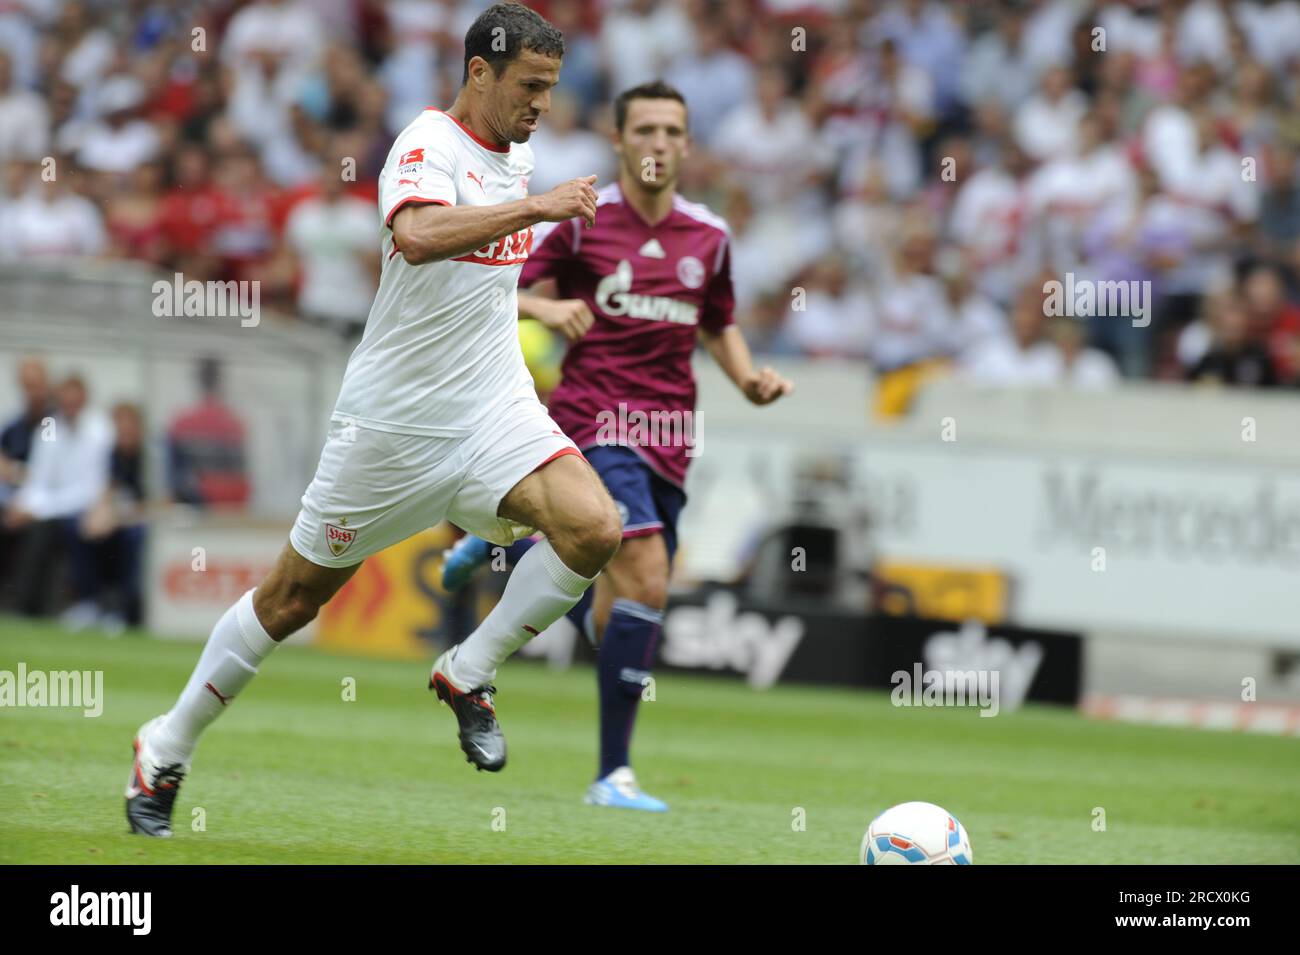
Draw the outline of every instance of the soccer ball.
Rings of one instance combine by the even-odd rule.
[[[893,806],[882,813],[871,822],[861,844],[860,862],[865,865],[940,865],[973,864],[973,855],[967,831],[955,817],[937,805],[925,802],[913,801]]]

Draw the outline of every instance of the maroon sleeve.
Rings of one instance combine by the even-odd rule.
[[[559,223],[542,223],[534,226],[534,243],[520,276],[519,287],[524,290],[546,279],[560,279],[575,260],[577,240],[577,218]]]
[[[706,330],[715,334],[720,332],[727,326],[734,323],[734,295],[730,267],[730,237],[724,236],[718,254],[718,265],[705,291],[705,297],[701,317],[701,326]]]

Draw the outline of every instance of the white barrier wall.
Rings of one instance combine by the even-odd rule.
[[[879,558],[996,567],[1011,578],[1010,618],[1023,626],[1121,630],[1173,637],[1300,647],[1300,396],[1239,392],[1208,393],[1174,386],[1137,386],[1115,394],[990,392],[947,380],[927,388],[905,422],[871,425],[864,414],[867,380],[854,370],[816,365],[783,366],[799,389],[785,407],[751,408],[711,367],[700,365],[703,442],[687,487],[691,498],[682,520],[682,574],[690,578],[728,579],[738,573],[746,540],[789,514],[801,471],[817,469],[843,482],[822,481],[828,509],[851,528],[859,514],[870,520],[870,542]]]

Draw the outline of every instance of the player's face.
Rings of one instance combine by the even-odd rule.
[[[687,114],[685,105],[673,99],[634,99],[629,102],[623,129],[615,135],[615,147],[625,172],[645,189],[653,192],[676,186],[682,161],[689,153],[690,140],[687,128]]]
[[[499,134],[508,142],[525,143],[538,128],[541,115],[550,110],[550,90],[558,81],[562,59],[546,56],[524,49],[489,86],[489,113]]]

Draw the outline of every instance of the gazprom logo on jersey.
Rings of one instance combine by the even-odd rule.
[[[690,410],[656,410],[629,409],[626,403],[620,402],[615,410],[601,410],[596,416],[597,431],[596,444],[601,446],[660,447],[686,447],[685,455],[689,458],[697,457],[702,432],[695,413]]]
[[[611,316],[624,315],[630,318],[694,325],[698,324],[698,308],[695,304],[679,301],[670,297],[632,294],[633,271],[630,263],[627,259],[620,261],[613,274],[606,276],[598,283],[596,291],[596,303],[600,310]]]
[[[470,254],[454,258],[453,261],[470,262],[484,265],[499,266],[522,264],[527,260],[533,243],[533,231],[532,226],[494,241]]]

